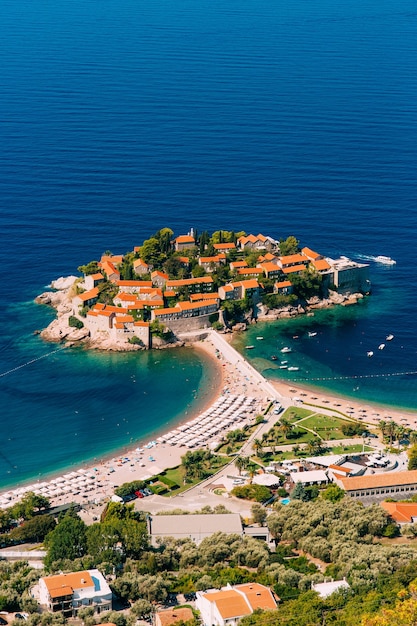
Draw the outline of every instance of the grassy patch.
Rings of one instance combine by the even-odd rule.
[[[185,471],[181,465],[168,469],[159,475],[156,475],[146,481],[150,486],[151,484],[153,488],[156,487],[155,491],[161,491],[160,495],[167,497],[178,494],[205,480],[196,478],[191,482],[184,483]],[[214,474],[231,461],[229,458],[220,456],[214,456],[209,470],[207,470],[207,474],[210,476]],[[164,480],[173,484],[172,488],[168,488]]]
[[[317,414],[305,419],[300,425],[315,431],[319,436],[325,440],[334,440],[346,438],[341,429],[342,425],[347,423],[346,421],[340,418],[321,414]]]
[[[281,416],[287,419],[292,423],[309,416],[309,415],[313,415],[314,411],[300,407],[296,407],[292,406],[287,408]]]
[[[267,452],[261,457],[263,458],[252,456],[251,459],[267,467],[271,462],[276,461],[278,462],[286,460],[296,460],[313,456],[308,451],[302,449],[295,455],[290,444],[288,450],[272,452]],[[358,443],[357,445],[336,446],[327,449],[319,455],[321,456],[344,454],[354,454],[362,452],[363,445]],[[364,446],[364,452],[372,452],[374,449],[368,446]]]

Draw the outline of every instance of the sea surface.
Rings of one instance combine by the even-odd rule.
[[[109,250],[123,254],[165,225],[182,235],[190,229],[233,229],[282,237],[294,234],[303,244],[331,257],[342,254],[371,263],[372,296],[357,307],[321,313],[312,318],[252,330],[244,340],[257,344],[249,356],[266,375],[290,377],[269,359],[285,345],[292,346],[291,359],[300,369],[291,376],[357,398],[417,409],[417,374],[417,364],[415,243],[417,222],[417,11],[414,0],[299,0],[289,3],[260,0],[152,0],[2,0],[0,7],[0,265],[1,269],[0,400],[0,486],[10,485],[95,458],[147,436],[195,410],[214,384],[213,373],[194,351],[132,355],[94,354],[45,344],[33,332],[49,323],[54,313],[32,301],[55,277],[77,273],[77,267]],[[385,268],[372,260],[380,253],[394,257],[398,265]],[[382,352],[376,349],[389,332],[396,336]]]

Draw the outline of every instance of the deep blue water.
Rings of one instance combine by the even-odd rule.
[[[107,250],[124,253],[162,226],[169,225],[180,235],[190,228],[258,231],[278,237],[294,234],[305,244],[327,255],[390,255],[398,261],[393,269],[372,265],[373,297],[355,312],[321,316],[318,338],[313,342],[300,341],[297,353],[303,376],[358,375],[416,370],[415,295],[417,281],[415,271],[417,124],[417,12],[411,0],[298,1],[290,4],[263,1],[155,0],[150,4],[138,0],[4,0],[0,5],[0,257],[2,273],[0,373],[53,350],[31,334],[50,320],[50,312],[29,303],[53,278],[75,272],[77,267]],[[135,359],[118,355],[92,355],[64,351],[0,378],[0,395],[3,459],[0,463],[0,486],[104,453],[181,414],[194,400],[195,390],[207,391],[200,359],[188,353]],[[361,379],[360,385],[328,381],[320,384],[360,397],[417,409],[416,376]],[[375,345],[390,331],[396,339],[371,363],[362,355]],[[271,349],[299,332],[291,326],[271,331]],[[165,397],[172,357],[181,361],[181,368],[174,368],[177,393]],[[126,428],[117,427],[121,417],[130,420]],[[132,393],[131,376],[136,377],[136,392]],[[191,385],[177,385],[185,377]],[[148,403],[140,407],[146,390]],[[77,442],[81,428],[87,434]]]

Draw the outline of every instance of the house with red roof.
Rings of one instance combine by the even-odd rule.
[[[196,608],[200,611],[202,622],[205,626],[235,626],[243,617],[248,616],[258,609],[275,611],[277,608],[277,602],[271,590],[267,587],[258,583],[246,583],[232,586],[229,584],[219,590],[213,589],[204,592],[198,591],[196,595]]]
[[[173,242],[176,251],[179,251],[188,249],[193,248],[196,244],[195,239],[193,236],[189,235],[181,235],[174,239]]]

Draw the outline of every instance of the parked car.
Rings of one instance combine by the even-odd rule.
[[[6,626],[8,624],[7,620],[2,617],[0,617],[0,625],[2,626]]]
[[[142,491],[141,490],[137,490],[136,492],[135,490],[135,495],[139,498],[144,498],[144,495]]]

